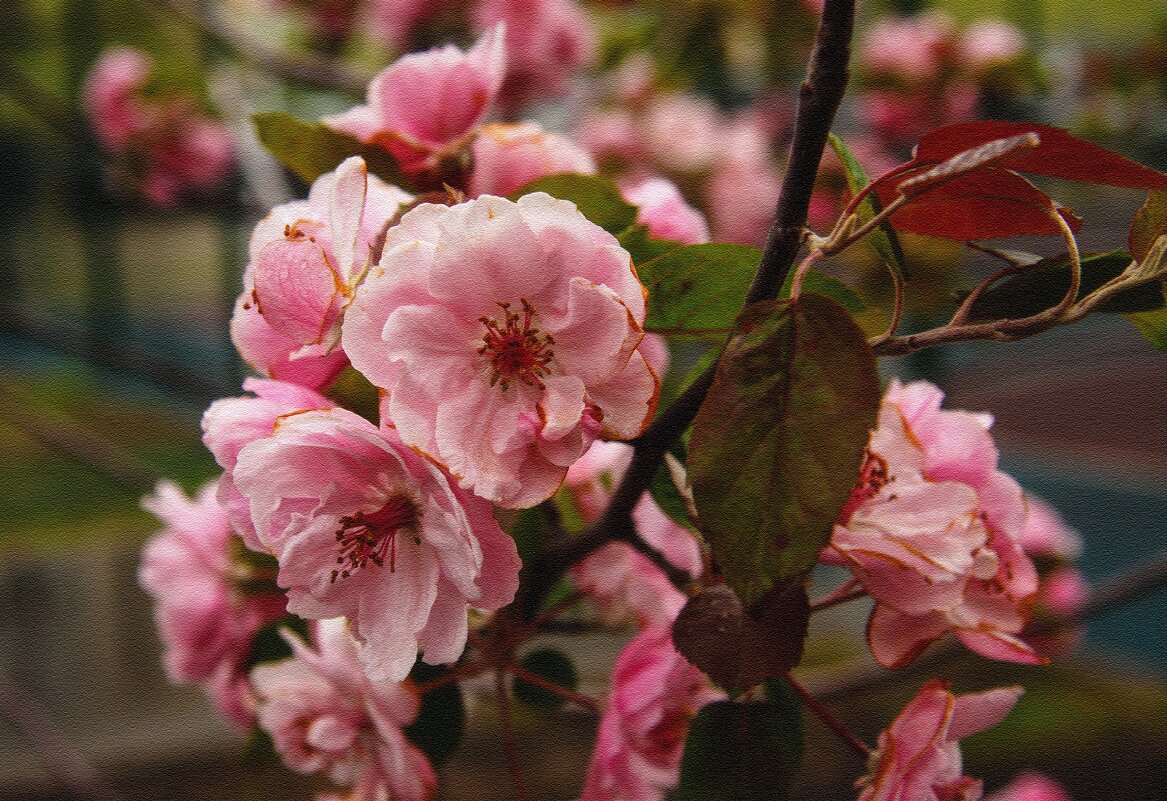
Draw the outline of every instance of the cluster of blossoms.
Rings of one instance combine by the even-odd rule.
[[[112,160],[111,179],[117,189],[139,195],[151,204],[162,207],[173,207],[185,198],[214,193],[223,187],[234,166],[234,146],[222,125],[200,113],[193,98],[181,93],[152,99],[144,92],[152,69],[151,59],[139,51],[128,48],[116,48],[105,52],[90,70],[83,88],[84,106],[98,144]]]
[[[670,358],[663,340],[645,332],[647,295],[627,249],[570,202],[539,192],[503,197],[542,175],[596,170],[588,151],[532,122],[487,123],[507,79],[507,26],[500,23],[468,51],[449,46],[403,57],[375,78],[363,105],[324,122],[390,154],[413,184],[409,192],[370,174],[363,159],[353,156],[314,182],[306,199],[278,206],[255,227],[230,333],[241,355],[261,377],[244,381],[245,395],[215,401],[203,417],[204,441],[224,473],[192,503],[167,484],[147,504],[168,526],[148,547],[140,580],[155,597],[172,679],[203,684],[234,721],[259,723],[293,770],[326,774],[355,799],[429,799],[436,791],[434,768],[403,731],[419,716],[420,690],[410,677],[418,659],[432,666],[457,663],[471,640],[472,610],[499,611],[515,600],[521,567],[516,544],[497,521],[556,497],[589,522],[599,519],[633,456],[628,444],[651,423]],[[981,655],[1019,663],[1043,660],[1022,635],[1036,597],[1056,610],[1072,595],[1050,575],[1044,593],[1029,553],[1072,559],[1075,539],[1058,519],[999,469],[988,416],[943,410],[934,385],[891,383],[851,496],[821,561],[846,566],[874,601],[867,639],[877,662],[899,668],[948,631]],[[670,628],[689,597],[671,583],[666,566],[704,582],[708,568],[699,538],[644,495],[630,515],[640,545],[611,541],[574,564],[569,577],[606,622],[640,629],[617,659],[582,797],[586,801],[658,801],[677,783],[687,728],[702,706],[727,697],[674,647]],[[1018,687],[960,696],[932,681],[882,734],[859,790],[859,799],[977,799],[981,784],[962,774],[958,739],[997,723],[1016,702]],[[686,244],[708,241],[709,227],[669,180],[630,169],[620,188],[652,236]],[[308,641],[283,630],[290,658],[255,664],[253,641],[262,628],[290,620],[289,613],[313,622]],[[349,368],[379,392],[375,423],[323,394]],[[706,152],[679,169],[721,173]],[[643,112],[689,119],[658,97]],[[762,137],[745,122],[743,137]]]
[[[906,148],[924,133],[941,125],[975,119],[994,92],[1006,90],[1015,77],[1027,48],[1022,33],[1006,21],[985,19],[961,31],[945,13],[929,12],[910,17],[886,17],[871,25],[858,47],[858,64],[865,89],[858,97],[858,113],[868,130],[893,148]]]

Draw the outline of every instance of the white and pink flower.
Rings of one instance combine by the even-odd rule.
[[[710,241],[709,227],[702,213],[688,204],[674,183],[665,178],[656,177],[634,182],[622,182],[621,191],[626,200],[638,206],[637,223],[646,226],[651,237],[688,244],[706,243]]]
[[[371,682],[363,672],[359,646],[349,632],[343,619],[320,620],[313,628],[315,650],[288,632],[283,633],[295,652],[292,659],[255,666],[250,676],[258,698],[258,724],[271,735],[276,751],[290,768],[303,774],[324,773],[339,785],[353,790],[348,798],[361,801],[428,801],[437,791],[436,775],[424,754],[404,737],[403,729],[416,719],[421,701],[411,686],[394,681]]]
[[[336,408],[293,413],[279,418],[271,435],[251,442],[240,450],[233,471],[234,483],[249,503],[257,541],[279,560],[278,584],[288,591],[288,610],[311,620],[342,616],[350,618],[355,636],[369,646],[361,651],[368,675],[375,681],[400,681],[408,674],[421,647],[427,664],[453,663],[463,652],[467,636],[467,604],[492,611],[510,603],[517,587],[520,566],[514,542],[501,531],[487,503],[456,488],[438,468],[405,446],[391,427],[380,429],[352,412]]]
[[[683,747],[691,719],[706,704],[726,698],[724,693],[711,686],[705,675],[674,649],[669,626],[645,629],[625,647],[615,665],[609,702],[600,722],[596,745],[591,760],[580,801],[660,801],[678,781]]]
[[[225,510],[216,502],[214,484],[207,484],[192,501],[176,485],[165,481],[159,483],[154,494],[144,499],[142,505],[160,519],[166,527],[146,544],[138,574],[140,584],[155,598],[155,620],[165,648],[164,663],[171,682],[202,684],[223,716],[240,727],[249,726],[255,716],[245,678],[245,668],[255,636],[264,625],[284,615],[284,598],[277,594],[244,596],[237,588],[238,572],[232,558],[233,532]]]
[[[415,176],[438,168],[441,160],[465,144],[486,115],[498,94],[506,74],[505,26],[500,24],[489,31],[467,52],[450,45],[401,57],[375,77],[368,87],[367,104],[324,119],[326,125],[389,151],[407,173]]]
[[[901,666],[913,660],[932,641],[951,630],[967,647],[990,658],[1027,663],[1042,662],[1033,649],[1016,636],[1025,626],[1037,587],[1037,573],[1019,544],[1026,518],[1026,502],[1016,481],[997,469],[998,452],[989,433],[990,416],[939,409],[943,396],[937,387],[922,381],[905,386],[894,380],[883,401],[877,429],[873,432],[860,479],[823,554],[824,561],[849,567],[876,601],[868,627],[868,640],[873,656],[884,666]]]
[[[609,233],[587,220],[572,203],[534,192],[515,202],[489,195],[451,207],[424,203],[410,212],[389,233],[382,258],[361,287],[345,319],[342,342],[355,367],[384,391],[383,416],[393,421],[403,441],[447,468],[463,486],[504,507],[525,508],[552,496],[571,466],[599,435],[619,439],[635,437],[647,424],[658,400],[659,380],[639,350],[645,313],[645,292],[632,269],[630,256]]]
[[[506,196],[538,178],[561,173],[592,174],[596,172],[596,164],[588,153],[565,137],[545,131],[539,123],[525,122],[518,124],[490,124],[483,127],[471,146],[473,165],[468,187],[471,196],[486,194]]]
[[[857,801],[977,801],[981,796],[983,783],[963,774],[959,740],[999,724],[1014,706],[1023,689],[1017,686],[955,696],[949,691],[946,682],[933,680],[925,684],[887,729],[879,735],[878,746],[869,759],[869,772],[855,783],[861,789]]]

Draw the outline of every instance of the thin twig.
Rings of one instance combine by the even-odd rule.
[[[786,678],[790,685],[801,698],[806,706],[826,725],[863,758],[867,758],[872,753],[872,748],[865,743],[846,727],[816,698],[791,675],[787,674]]]
[[[480,661],[471,661],[458,666],[442,675],[428,681],[415,685],[415,690],[422,695],[450,684],[477,676],[489,670],[489,665]]]
[[[525,682],[543,689],[583,708],[599,714],[601,707],[600,702],[596,699],[557,684],[516,664],[512,664],[505,668],[508,672]]]
[[[211,4],[197,0],[158,0],[159,4],[202,32],[211,39],[243,59],[274,75],[306,85],[321,88],[336,90],[355,95],[362,95],[373,76],[356,73],[338,61],[318,56],[291,56],[263,45],[236,28]]]
[[[810,604],[810,610],[819,611],[863,597],[868,594],[866,590],[857,579],[852,578],[835,590]]]
[[[510,710],[510,699],[507,692],[504,672],[500,669],[496,674],[495,686],[501,736],[504,753],[517,801],[529,801],[519,753],[515,739]]]
[[[625,541],[629,545],[652,561],[655,566],[662,571],[675,588],[687,594],[692,586],[693,578],[688,572],[672,564],[663,553],[646,541],[640,535],[635,533]]]

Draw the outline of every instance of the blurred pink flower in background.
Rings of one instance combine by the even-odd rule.
[[[665,178],[655,177],[636,182],[623,181],[620,186],[624,198],[638,207],[636,222],[647,227],[649,235],[655,238],[690,244],[706,243],[710,240],[709,227],[702,213],[687,203],[674,183]]]
[[[1068,793],[1057,783],[1042,774],[1031,772],[1019,774],[1008,786],[986,797],[984,801],[1073,801]]]
[[[525,122],[517,124],[489,124],[484,126],[472,144],[473,166],[468,185],[469,193],[473,196],[484,194],[506,196],[538,178],[561,173],[593,174],[596,170],[595,162],[586,151],[565,137],[545,131],[539,123]]]

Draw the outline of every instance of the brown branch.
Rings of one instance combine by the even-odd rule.
[[[596,699],[557,684],[516,664],[512,664],[505,668],[508,672],[525,682],[543,689],[583,708],[598,713],[600,712],[600,703]]]
[[[529,801],[519,753],[515,739],[510,710],[510,699],[506,691],[505,673],[500,669],[496,674],[495,690],[498,707],[500,730],[504,754],[510,774],[515,796],[518,801]]]
[[[786,677],[790,685],[801,698],[806,706],[829,728],[834,732],[849,746],[865,759],[871,754],[872,748],[865,743],[846,727],[813,695],[789,673]]]
[[[210,39],[243,59],[274,75],[306,85],[362,96],[373,75],[358,74],[336,60],[312,55],[292,56],[270,48],[252,39],[229,22],[213,4],[204,0],[158,0],[160,5],[203,33]]]
[[[777,297],[800,248],[807,212],[820,161],[834,117],[846,89],[855,0],[826,0],[807,74],[800,91],[789,164],[776,209],[776,215],[757,271],[745,304]],[[611,540],[631,541],[635,535],[630,518],[631,511],[648,487],[667,450],[692,422],[712,385],[717,366],[716,361],[633,441],[633,458],[603,514],[577,536],[554,542],[541,552],[530,569],[531,580],[520,590],[513,608],[526,619],[537,613],[541,600],[571,565]]]

